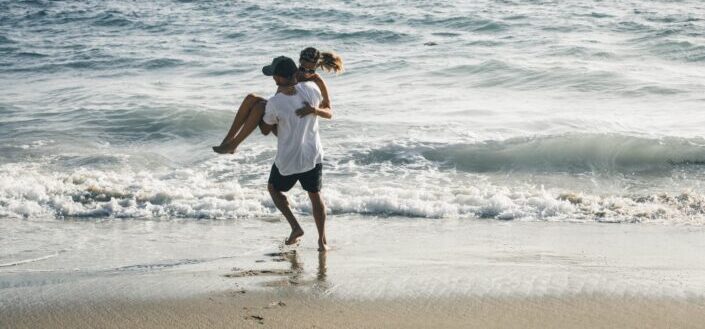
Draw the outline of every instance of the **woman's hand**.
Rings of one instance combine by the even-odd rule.
[[[300,117],[303,117],[310,114],[316,114],[316,108],[312,107],[308,102],[304,102],[304,107],[300,108],[301,109],[296,110],[296,114]]]

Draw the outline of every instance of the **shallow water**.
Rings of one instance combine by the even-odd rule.
[[[216,156],[209,148],[222,140],[240,100],[250,91],[269,96],[274,90],[273,82],[260,74],[260,68],[280,53],[293,57],[306,45],[336,51],[346,60],[347,73],[324,76],[331,88],[335,118],[320,124],[325,151],[325,194],[330,213],[412,217],[523,220],[687,223],[705,224],[705,133],[705,96],[705,8],[700,1],[640,1],[613,3],[566,1],[559,3],[510,1],[389,3],[356,0],[338,3],[220,2],[157,1],[148,3],[0,1],[0,216],[38,221],[66,218],[180,218],[245,219],[277,215],[264,187],[276,147],[273,139],[253,135],[235,156]],[[307,198],[299,191],[291,194],[297,212],[308,212]]]
[[[705,244],[703,227],[676,225],[518,222],[423,219],[411,221],[403,217],[370,219],[357,216],[337,216],[328,223],[328,239],[333,248],[329,253],[317,253],[313,220],[307,219],[302,222],[306,234],[296,249],[281,246],[288,227],[283,221],[195,221],[191,220],[153,221],[53,221],[41,223],[9,219],[10,224],[20,221],[25,224],[6,227],[11,239],[0,240],[0,308],[23,309],[82,301],[159,299],[227,292],[237,295],[241,290],[273,292],[280,296],[302,292],[308,297],[325,296],[346,299],[381,300],[396,298],[409,301],[417,298],[479,296],[490,297],[595,296],[701,299],[705,291],[705,268],[701,251]],[[29,231],[35,235],[33,239],[25,239]]]

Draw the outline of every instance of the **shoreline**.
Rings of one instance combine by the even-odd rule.
[[[338,217],[326,224],[333,251],[317,253],[312,220],[301,221],[309,233],[295,251],[281,246],[288,229],[281,221],[201,222],[53,222],[31,223],[37,229],[54,234],[33,235],[47,240],[22,238],[27,222],[7,228],[14,240],[0,240],[2,264],[17,264],[0,268],[0,328],[262,328],[414,328],[435,327],[458,328],[692,328],[705,321],[705,268],[700,251],[705,247],[705,228],[650,225],[580,223],[378,219]]]

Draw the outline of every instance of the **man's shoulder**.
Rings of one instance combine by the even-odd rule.
[[[282,98],[284,95],[281,93],[277,93],[273,95],[267,100],[267,103],[274,102],[274,103],[279,102],[280,102]]]
[[[312,91],[319,92],[320,94],[320,90],[315,82],[311,81],[305,81],[299,83],[300,88],[308,91]]]
[[[316,83],[311,81],[307,81],[305,82],[300,82],[299,85],[300,85],[299,90],[305,94],[308,101],[313,102],[317,99],[320,99],[321,92]]]
[[[274,107],[279,105],[282,104],[287,96],[281,93],[277,93],[269,98],[267,101],[267,107]]]

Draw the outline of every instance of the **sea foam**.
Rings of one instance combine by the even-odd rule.
[[[541,187],[518,184],[514,187],[497,185],[477,177],[466,177],[465,182],[433,184],[441,178],[431,176],[410,181],[400,181],[393,178],[372,178],[365,174],[345,180],[326,179],[324,194],[329,213],[381,216],[515,220],[536,220],[679,223],[705,224],[705,199],[702,194],[693,191],[679,194],[615,195],[590,194],[576,191],[547,190]],[[95,169],[80,169],[70,174],[46,172],[38,167],[31,168],[15,165],[3,165],[0,169],[0,217],[31,218],[72,218],[211,219],[242,219],[278,216],[278,212],[267,194],[264,176],[242,185],[237,180],[218,181],[199,171],[181,169],[176,172],[133,172],[126,170],[118,172]],[[293,209],[300,214],[311,214],[310,204],[307,196],[296,188],[289,194]]]

